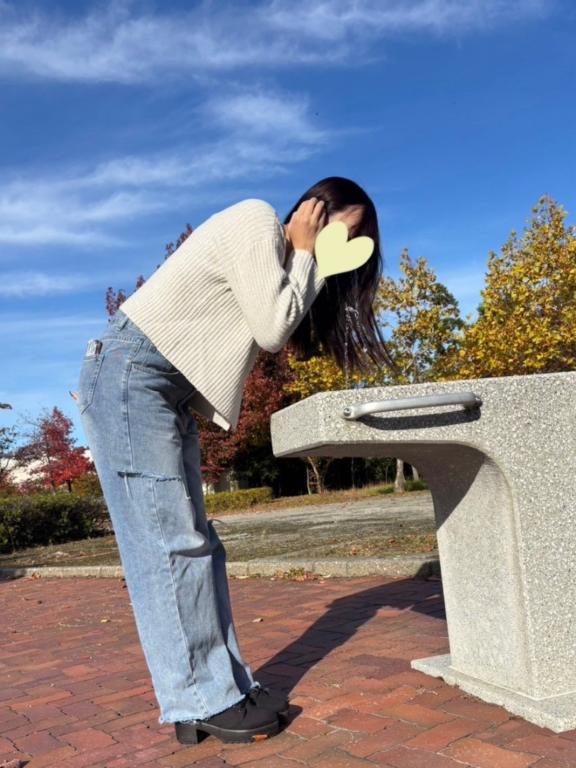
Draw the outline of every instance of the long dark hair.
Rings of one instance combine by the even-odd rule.
[[[369,236],[374,242],[374,251],[366,263],[354,270],[329,276],[310,309],[296,328],[289,341],[297,360],[307,360],[315,354],[321,354],[320,345],[325,353],[331,355],[339,367],[344,369],[346,360],[345,343],[347,322],[349,326],[347,361],[350,371],[370,372],[369,357],[377,367],[386,366],[397,372],[397,368],[387,348],[375,318],[373,304],[383,266],[376,209],[371,199],[359,185],[346,177],[332,176],[318,181],[301,196],[282,222],[286,225],[302,202],[312,197],[323,200],[327,216],[345,209],[354,204],[363,206],[363,217],[349,234],[349,239],[362,235]]]

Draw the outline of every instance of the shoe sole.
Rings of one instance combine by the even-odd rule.
[[[240,730],[233,730],[220,727],[200,721],[184,722],[179,722],[175,723],[175,729],[177,740],[183,744],[197,744],[208,735],[212,735],[224,742],[229,743],[260,741],[278,733],[280,729],[279,721],[277,720],[252,729]]]

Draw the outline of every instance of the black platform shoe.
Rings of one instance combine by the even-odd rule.
[[[280,726],[276,712],[256,706],[251,697],[245,696],[243,700],[220,713],[203,720],[180,721],[175,723],[175,730],[178,741],[183,744],[197,744],[207,735],[213,735],[224,742],[246,742],[263,740],[279,732]]]
[[[282,717],[287,717],[289,710],[289,698],[283,693],[271,690],[264,686],[256,686],[248,692],[247,696],[255,703],[257,707],[275,712]]]

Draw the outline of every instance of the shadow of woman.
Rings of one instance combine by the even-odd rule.
[[[389,622],[390,630],[397,633],[400,625],[405,622],[404,612],[415,612],[445,620],[445,612],[441,581],[424,579],[418,575],[408,579],[397,579],[336,599],[330,603],[326,612],[312,623],[301,635],[279,651],[256,671],[255,678],[264,684],[288,694],[309,671],[334,650],[350,641],[360,628],[376,616],[381,609],[389,609],[390,613],[380,620]],[[386,638],[384,634],[382,642],[382,654],[377,656],[362,652],[354,659],[359,665],[359,675],[367,665],[378,669],[369,676],[381,678],[411,670],[410,659],[394,657],[394,645],[389,656],[386,652]],[[445,626],[441,625],[436,629],[422,634],[441,636],[447,643]],[[425,655],[415,652],[413,659]],[[348,666],[343,669],[344,674],[350,670]],[[410,643],[407,635],[406,646]]]

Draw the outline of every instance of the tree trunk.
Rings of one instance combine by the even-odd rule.
[[[418,470],[412,464],[413,479],[416,480],[420,480],[420,476]]]
[[[324,492],[325,488],[325,477],[330,464],[334,461],[333,457],[328,458],[320,457],[316,457],[308,456],[306,466],[307,488],[309,494],[316,493],[320,494]]]
[[[404,460],[396,458],[396,476],[394,486],[394,492],[405,492]]]

